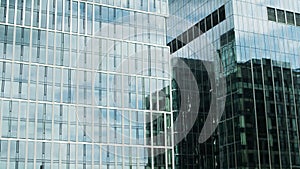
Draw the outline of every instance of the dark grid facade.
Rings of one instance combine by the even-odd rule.
[[[177,119],[179,113],[191,115],[188,113],[196,113],[196,119],[195,123],[184,139],[177,144],[174,148],[175,168],[204,169],[208,168],[215,169],[219,167],[218,152],[218,136],[216,131],[205,143],[199,144],[199,137],[205,121],[207,117],[209,111],[211,100],[211,86],[206,68],[201,60],[191,59],[182,59],[186,65],[182,66],[181,65],[173,64],[173,78],[176,79],[180,79],[183,83],[184,89],[179,87],[175,79],[172,84],[173,107],[174,121],[176,117]],[[201,102],[198,108],[198,112],[187,112],[191,110],[182,107],[181,100],[183,97],[192,99],[196,92],[198,92],[199,96]],[[197,91],[191,90],[192,87],[190,87],[191,82],[189,78],[189,72],[191,72],[196,78],[198,89]],[[179,130],[178,132],[174,131],[174,137],[181,134]],[[207,62],[204,64],[211,66],[210,68],[213,69],[212,63]],[[188,128],[184,126],[186,126],[188,122],[182,124],[182,128]]]
[[[197,1],[181,2],[174,0],[170,2],[170,14],[176,16],[168,21],[168,32],[170,44],[177,40],[181,41],[180,37],[196,23],[202,20],[221,6],[225,5],[226,19],[222,22],[191,41],[187,44],[174,46],[178,47],[172,55],[176,57],[193,59],[202,58],[206,55],[205,51],[212,45],[215,56],[221,59],[224,69],[222,75],[226,76],[227,90],[225,108],[222,118],[216,131],[218,140],[217,146],[218,152],[217,157],[219,164],[218,168],[262,168],[286,168],[295,169],[300,168],[299,143],[299,77],[300,59],[299,40],[300,30],[298,26],[300,7],[299,1],[292,0],[288,3],[282,0],[266,1],[258,3],[251,1],[230,0],[224,1]],[[199,155],[190,153],[180,157],[182,162],[188,157],[199,159]],[[210,153],[202,152],[204,156],[210,157]],[[186,37],[194,36],[193,32],[189,32]],[[196,141],[192,147],[201,146]],[[207,40],[208,45],[200,46]],[[185,150],[192,145],[184,145]],[[185,21],[175,19],[177,16]],[[192,144],[193,139],[189,138]]]

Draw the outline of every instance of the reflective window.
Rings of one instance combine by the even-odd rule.
[[[267,10],[268,14],[268,20],[275,21],[276,21],[276,16],[275,9],[273,8],[269,8],[268,6]]]
[[[278,22],[285,23],[286,23],[285,18],[285,12],[282,10],[277,9],[277,16]]]
[[[73,32],[77,33],[78,29],[78,3],[76,2],[72,2],[72,32]]]
[[[64,11],[65,9],[64,13],[65,11],[64,22],[64,30],[68,32],[69,30],[70,32],[70,24],[71,18],[70,20],[71,15],[70,17],[71,11],[70,13],[71,6],[71,2],[70,0],[66,0],[65,2],[65,6],[64,9],[65,7]],[[49,25],[50,27],[51,23],[49,20]]]
[[[157,84],[157,77],[162,81],[169,81],[169,76],[164,76],[158,71],[143,70],[144,66],[160,67],[166,72],[169,68],[169,62],[163,60],[170,50],[166,47],[157,46],[163,44],[166,30],[165,16],[159,14],[155,15],[145,12],[116,8],[115,6],[126,6],[127,0],[87,0],[87,2],[70,0],[0,0],[0,101],[0,132],[2,137],[0,141],[0,168],[25,168],[25,162],[27,167],[40,169],[51,168],[92,168],[92,164],[97,168],[102,160],[103,168],[120,168],[126,163],[121,155],[124,149],[113,145],[108,145],[106,152],[100,143],[113,143],[133,145],[140,145],[140,155],[137,148],[130,149],[130,166],[133,168],[149,166],[148,157],[149,150],[141,145],[146,144],[145,135],[150,132],[146,127],[144,119],[145,112],[140,110],[150,110],[149,95],[161,89],[155,85],[150,84],[150,80]],[[151,8],[155,12],[164,13],[163,6],[167,0],[128,0],[129,5],[134,8],[147,11]],[[162,105],[156,108],[156,115],[165,114],[166,109]],[[139,42],[123,43],[122,34]],[[131,59],[135,62],[124,67],[123,58]],[[193,26],[188,34],[191,40],[197,32]],[[32,140],[26,142],[16,141],[20,138]],[[140,39],[132,37],[139,33],[143,34]],[[104,37],[91,37],[95,33]],[[150,122],[149,126],[159,126]],[[17,138],[7,142],[8,138]],[[5,20],[12,24],[5,25]],[[25,149],[34,150],[26,153]],[[160,147],[164,150],[171,147]],[[162,133],[165,127],[161,125]],[[155,143],[159,145],[167,146],[161,143]],[[165,124],[162,119],[160,125]],[[154,145],[150,141],[147,145]],[[156,33],[151,35],[150,30]],[[141,44],[146,41],[148,45]],[[56,143],[49,142],[54,139]],[[152,162],[154,157],[149,157]],[[102,4],[94,4],[95,1]],[[168,126],[172,125],[170,120]]]
[[[223,6],[219,8],[219,18],[220,22],[221,22],[226,19],[225,7]]]
[[[205,25],[205,24],[204,20],[200,21],[200,29],[203,34],[206,30]]]
[[[219,23],[218,16],[218,11],[216,11],[212,14],[213,22],[213,26],[215,26]]]
[[[293,12],[289,12],[287,11],[286,13],[287,23],[293,25],[295,24],[294,17],[294,13]]]
[[[296,19],[296,25],[299,26],[300,26],[300,14],[296,13],[295,15]]]
[[[193,40],[201,35],[201,34],[202,33],[204,33],[209,30],[213,27],[216,26],[225,19],[225,7],[223,6],[197,23],[188,30],[184,32],[175,39],[174,39],[166,45],[170,46],[171,52],[172,53],[173,53],[187,44]],[[197,31],[194,31],[194,35],[192,32],[193,29]],[[201,33],[198,33],[200,32],[198,32],[200,28]],[[187,40],[187,36],[188,34],[189,38]]]
[[[295,13],[291,11],[286,11],[278,9],[277,10],[277,21],[276,18],[276,12],[274,8],[268,7],[267,8],[268,16],[268,20],[283,23],[287,23],[285,24],[300,26],[300,15],[299,13]]]
[[[211,19],[212,21],[211,16],[210,14],[207,18],[206,16],[206,25],[207,31],[212,28],[212,26]]]
[[[247,144],[246,139],[246,134],[245,133],[241,133],[240,135],[241,139],[241,145],[246,145]]]

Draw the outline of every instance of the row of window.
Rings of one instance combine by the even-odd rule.
[[[84,168],[88,169],[92,168],[99,169],[106,169],[116,167],[121,169],[123,165],[127,168],[136,168],[139,166],[141,168],[151,164],[151,159],[156,157],[151,157],[151,153],[160,152],[168,152],[161,155],[161,159],[168,159],[165,163],[171,164],[172,159],[171,156],[171,150],[162,148],[135,147],[123,146],[101,145],[84,144],[62,143],[36,142],[30,141],[0,140],[0,153],[1,157],[0,162],[0,167],[4,169],[5,168],[21,169],[25,168],[25,163],[27,164],[27,168],[32,168],[36,167],[36,169],[63,168]],[[164,167],[159,168],[163,169]],[[9,159],[9,161],[5,160]]]
[[[131,70],[130,74],[138,74],[150,76],[168,77],[167,73],[163,73],[163,71],[168,71],[168,48],[133,43],[121,42],[115,40],[111,40],[99,38],[95,38],[84,36],[71,35],[66,33],[62,33],[35,29],[30,29],[21,27],[5,26],[0,24],[0,46],[0,58],[8,60],[20,61],[37,63],[69,67],[80,68],[104,70],[114,71],[127,73]],[[150,71],[146,70],[147,67],[152,67]],[[123,64],[123,69],[120,68]],[[124,64],[130,64],[130,66]]]
[[[39,21],[42,28],[46,28],[47,18],[49,19],[49,30],[55,23],[55,18],[57,23],[58,24],[63,24],[59,22],[62,21],[64,15],[65,19],[65,31],[68,31],[70,28],[70,17],[76,19],[81,19],[84,21],[91,21],[112,22],[122,22],[122,23],[140,26],[152,26],[154,30],[157,27],[164,29],[160,24],[150,24],[148,23],[153,23],[154,19],[152,18],[157,18],[158,21],[162,21],[165,17],[161,17],[138,12],[128,11],[129,10],[120,9],[97,5],[93,5],[88,3],[82,2],[70,1],[66,1],[64,8],[63,9],[63,4],[57,4],[58,6],[56,8],[55,4],[49,3],[38,4],[34,3],[33,18],[34,16],[36,22],[33,22],[33,26],[39,26]],[[0,21],[4,22],[8,18],[8,23],[13,23],[15,15],[17,15],[17,24],[22,24],[25,18],[25,25],[30,27],[31,11],[31,3],[30,1],[26,3],[25,10],[21,4],[25,2],[20,2],[20,8],[18,4],[17,12],[13,10],[15,10],[14,6],[7,8],[6,4],[0,4],[1,11],[0,16]],[[62,30],[62,25],[57,25],[57,30]],[[49,16],[47,16],[47,4],[49,7]],[[76,31],[77,27],[72,27],[73,31]],[[24,19],[22,13],[26,14]],[[149,16],[151,21],[152,22],[148,22]],[[8,10],[8,17],[6,14],[7,9]],[[148,24],[144,24],[146,21]],[[41,12],[38,10],[41,9]]]
[[[268,20],[281,23],[292,25],[300,26],[300,13],[296,13],[291,11],[287,11],[279,9],[271,8],[272,7],[267,7],[268,19]]]
[[[130,9],[137,10],[145,11],[154,12],[165,14],[166,14],[167,11],[166,0],[142,0],[144,1],[138,0],[114,0],[102,0],[95,0],[95,5],[102,4],[113,6],[117,7],[117,6]],[[68,6],[70,2],[70,0],[66,0],[63,4],[63,1],[51,0],[46,1],[34,0],[22,0],[2,0],[0,4],[3,7],[8,7],[14,9],[16,4],[18,9],[23,9],[23,3],[25,3],[25,7],[30,9],[33,1],[33,8],[34,10],[38,10],[40,5],[41,7],[41,11],[43,12],[47,11],[47,6],[49,6],[50,10],[50,12],[54,12],[56,7],[60,12],[64,6]],[[90,4],[92,5],[93,0],[87,0],[89,5]],[[73,0],[74,2],[79,1],[77,0]]]
[[[126,111],[114,109],[94,109],[94,112],[91,107],[80,107],[60,105],[40,104],[11,101],[2,101],[2,118],[1,129],[2,137],[17,138],[25,139],[26,138],[42,140],[58,140],[88,142],[106,143],[108,142],[122,144],[120,143],[131,144],[148,145],[152,144],[146,138],[150,139],[150,133],[168,135],[168,141],[160,140],[158,136],[153,142],[153,145],[171,145],[171,133],[165,132],[165,128],[169,128],[171,125],[171,114],[155,113],[136,111]],[[19,113],[19,109],[24,110]]]
[[[190,42],[196,38],[200,36],[204,33],[208,31],[226,19],[225,8],[224,4],[223,6],[216,10],[211,14],[206,17],[199,22],[197,23],[186,31],[184,32],[166,45],[170,46],[171,53],[173,53],[175,52]]]
[[[67,1],[64,8],[58,6],[64,6],[60,4],[56,7],[49,4],[49,13],[47,13],[47,3],[45,6],[45,11],[38,4],[35,10],[31,10],[31,3],[24,9],[7,8],[6,4],[0,5],[0,22],[7,22],[13,24],[37,27],[46,29],[77,33],[89,35],[95,35],[107,37],[112,37],[133,40],[163,44],[165,35],[163,37],[165,26],[164,17],[152,15],[144,13],[130,11],[122,9],[112,8],[104,6],[94,5],[82,2]],[[41,8],[41,12],[38,10]]]
[[[106,105],[121,107],[144,109],[146,108],[146,95],[150,96],[150,91],[157,91],[169,84],[168,80],[140,77],[101,73],[102,72],[95,73],[88,71],[81,71],[73,69],[63,69],[48,67],[23,64],[13,64],[9,62],[0,62],[0,72],[3,74],[0,76],[1,96],[7,98],[13,97],[23,99],[39,100],[61,102],[67,103],[94,104],[101,106],[108,106]],[[161,107],[152,107],[153,110],[161,109]],[[94,100],[90,97],[87,96],[94,96]],[[153,94],[151,98],[156,99]],[[38,76],[34,73],[38,71]],[[78,79],[80,83],[76,83]],[[125,100],[121,101],[123,97]],[[123,89],[124,93],[121,92]]]

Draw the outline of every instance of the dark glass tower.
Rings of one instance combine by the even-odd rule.
[[[299,41],[300,31],[299,22],[300,4],[298,0],[285,1],[281,0],[267,1],[243,1],[237,0],[215,1],[185,1],[169,0],[170,16],[168,23],[168,43],[173,57],[183,58],[204,61],[212,56],[217,57],[221,60],[224,69],[221,73],[216,71],[216,81],[220,75],[226,77],[226,100],[222,118],[218,121],[219,126],[216,132],[218,140],[216,147],[216,162],[220,168],[300,168],[299,129],[300,124],[299,107],[299,78],[300,58]],[[211,154],[207,152],[201,152],[201,155],[190,152],[188,154],[184,153],[175,156],[175,166],[182,167],[177,161],[184,161],[189,157],[195,160],[202,156],[209,158]],[[198,147],[202,145],[193,141],[193,138],[186,137],[188,145],[179,145],[186,150],[190,147]],[[196,121],[195,126],[201,126],[204,122]],[[215,134],[211,135],[211,139],[216,138]],[[210,143],[210,138],[205,142]]]

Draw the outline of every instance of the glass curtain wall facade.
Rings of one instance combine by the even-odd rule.
[[[210,62],[206,62],[202,60],[187,58],[181,58],[187,66],[183,66],[179,64],[172,64],[173,78],[177,79],[181,79],[185,87],[184,89],[178,86],[177,81],[173,80],[172,87],[172,100],[173,114],[174,118],[178,118],[183,105],[181,104],[181,100],[185,97],[191,98],[195,97],[197,91],[201,102],[198,108],[198,112],[194,112],[188,109],[184,110],[184,113],[189,114],[199,114],[194,116],[197,118],[195,123],[184,139],[174,146],[175,157],[175,168],[203,169],[209,168],[212,169],[219,168],[218,155],[218,147],[216,143],[218,142],[218,136],[215,132],[205,143],[201,144],[198,143],[201,131],[203,127],[208,114],[212,98],[210,90],[211,86],[209,79],[209,75],[205,66],[209,65],[210,69],[214,69],[214,65]],[[196,78],[198,90],[194,91],[190,85],[191,81],[188,77],[190,71]],[[181,134],[180,131],[174,131],[174,138]],[[187,122],[182,124],[182,128],[185,128]]]
[[[170,107],[161,109],[160,105],[147,107],[145,98],[150,98],[151,103],[159,97],[159,93],[153,93],[169,86],[171,82],[169,75],[163,72],[169,70],[169,50],[166,46],[166,28],[165,19],[168,13],[167,0],[89,0],[85,1],[69,0],[0,0],[0,127],[0,168],[33,168],[37,169],[78,168],[84,169],[93,168],[137,168],[172,168],[172,139],[165,130],[172,125],[172,121],[166,123],[167,117],[171,116]],[[151,131],[158,124],[146,120],[158,116],[165,120],[160,126],[160,133],[165,134],[168,141],[158,143],[150,139],[153,135]],[[164,162],[159,164],[154,154],[159,150],[166,152],[159,156]]]
[[[278,0],[254,1],[248,0],[204,1],[169,1],[170,16],[175,16],[167,21],[168,33],[168,44],[171,48],[172,56],[177,57],[202,60],[210,55],[206,51],[211,51],[211,44],[213,47],[214,55],[222,60],[224,70],[222,74],[226,77],[227,89],[225,109],[217,130],[218,140],[217,147],[219,151],[217,157],[220,168],[291,168],[295,169],[300,168],[299,129],[300,124],[299,107],[299,94],[300,44],[299,39],[300,32],[299,21],[300,3],[296,0]],[[221,16],[213,13],[225,5],[225,20],[219,23]],[[175,166],[179,165],[178,161],[185,162],[175,149]],[[194,143],[196,148],[200,143]],[[200,156],[194,155],[195,160]]]
[[[169,2],[170,17],[167,21],[167,44],[170,48],[172,58],[173,57],[180,58],[188,65],[185,69],[189,68],[191,70],[182,70],[182,68],[174,68],[173,77],[179,76],[186,71],[191,71],[196,79],[198,87],[198,91],[193,92],[199,92],[200,100],[198,116],[193,127],[186,137],[178,144],[174,146],[174,163],[175,168],[204,168],[221,168],[219,156],[219,132],[215,131],[207,141],[203,143],[199,144],[199,137],[207,117],[212,101],[211,97],[214,93],[212,89],[210,78],[207,71],[210,71],[206,68],[211,68],[210,72],[215,72],[219,71],[215,62],[215,57],[219,57],[220,53],[220,36],[234,27],[233,25],[232,6],[230,1],[178,1],[174,0]],[[174,112],[180,109],[180,91],[176,86],[172,86],[173,106]],[[215,73],[213,81],[217,82],[217,73]]]

